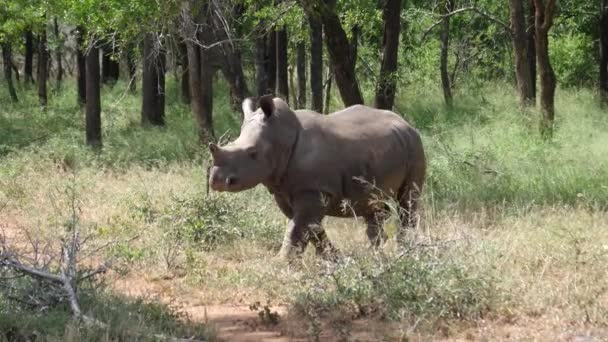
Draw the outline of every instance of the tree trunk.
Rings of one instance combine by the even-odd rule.
[[[394,103],[396,88],[396,82],[395,73],[397,70],[398,46],[399,42],[400,26],[401,0],[385,0],[383,11],[384,30],[383,57],[378,84],[376,90],[376,98],[375,102],[377,108],[386,109],[392,109]]]
[[[12,78],[12,54],[11,47],[10,43],[3,43],[1,47],[2,51],[3,64],[4,68],[4,73],[5,79],[7,83],[8,88],[10,97],[13,102],[18,102],[18,98],[15,89]]]
[[[449,38],[450,40],[450,16],[446,16],[442,19],[440,36],[441,42],[440,65],[440,72],[443,92],[446,105],[448,109],[452,109],[453,105],[452,86],[448,68]],[[442,6],[442,14],[444,15],[453,11],[454,9],[454,2],[451,0],[445,0],[445,2]]]
[[[536,61],[535,30],[535,11],[534,0],[528,0],[527,31],[527,41],[528,63],[530,71],[531,85],[532,101],[533,105],[536,101],[537,73]]]
[[[136,79],[136,73],[137,69],[136,58],[134,52],[135,48],[133,43],[129,43],[126,53],[126,59],[127,67],[129,75],[129,90],[131,93],[135,93],[137,88],[136,85],[137,84]]]
[[[201,104],[202,114],[205,120],[205,126],[208,127],[212,137],[214,137],[213,122],[213,80],[216,69],[212,63],[212,54],[211,50],[200,50],[201,62],[200,72],[201,84]]]
[[[107,84],[114,84],[118,80],[119,76],[119,62],[115,58],[115,49],[113,41],[108,41],[103,45],[102,50],[102,83]]]
[[[80,26],[77,29],[77,44],[76,51],[77,73],[77,80],[78,102],[81,107],[86,103],[86,57],[84,51],[84,38],[85,34],[84,27]]]
[[[164,126],[165,102],[165,54],[161,45],[158,41],[160,39],[158,34],[154,33],[147,33],[144,38],[142,63],[143,61],[142,89],[143,93],[141,119],[142,125]]]
[[[304,42],[300,42],[297,47],[296,66],[297,79],[298,87],[297,108],[306,108],[306,95],[307,91],[306,86],[306,47]]]
[[[100,78],[99,49],[95,46],[91,46],[88,51],[86,58],[86,141],[87,145],[97,148],[101,148],[102,144],[101,127]]]
[[[209,92],[209,84],[203,85],[203,82],[213,82],[213,79],[205,80],[201,78],[209,74],[208,70],[203,71],[203,58],[205,57],[197,44],[190,40],[186,40],[188,64],[188,74],[191,98],[190,101],[191,110],[199,130],[199,141],[202,143],[210,142],[214,137],[212,121],[212,112],[209,107],[208,94],[204,94],[203,91]],[[200,37],[201,35],[197,28],[199,23],[195,23],[191,15],[191,2],[188,1],[183,4],[182,18],[183,22],[182,34],[187,38],[196,37]],[[201,21],[203,9],[200,9],[197,17],[197,21]],[[210,63],[205,63],[209,66]]]
[[[602,0],[601,8],[600,23],[600,91],[601,101],[604,106],[608,105],[608,0]]]
[[[57,68],[56,80],[57,82],[57,89],[60,89],[64,73],[62,63],[62,51],[61,49],[62,45],[62,41],[57,20],[57,16],[54,19],[54,31],[55,37],[57,41],[57,44],[55,52]]]
[[[38,92],[39,102],[42,107],[47,107],[47,90],[48,68],[48,54],[47,47],[46,30],[43,30],[40,35],[39,39],[38,50]]]
[[[555,111],[554,106],[554,100],[556,84],[556,78],[550,62],[548,33],[553,23],[553,19],[555,11],[555,0],[534,0],[536,9],[535,19],[537,63],[540,75],[541,87],[541,110],[543,114],[543,119],[541,125],[541,132],[544,136],[548,137],[552,136]]]
[[[300,0],[306,13],[310,16],[319,15],[319,18],[323,24],[325,32],[325,41],[337,86],[345,106],[350,106],[363,103],[363,99],[355,73],[355,64],[350,52],[350,46],[345,32],[341,25],[340,19],[335,11],[335,0],[331,0],[329,4],[325,4],[312,0]]]
[[[223,56],[221,66],[222,72],[228,82],[230,89],[232,108],[236,111],[241,112],[241,105],[244,99],[249,95],[249,91],[246,82],[245,76],[243,71],[241,54],[240,49],[235,46],[225,46],[223,49]]]
[[[273,28],[268,35],[267,58],[268,62],[267,62],[268,88],[270,91],[270,93],[276,93],[277,79],[277,33]]]
[[[350,47],[350,54],[351,54],[355,70],[356,70],[356,66],[358,58],[358,48],[360,29],[358,25],[354,25],[352,28],[351,32]]]
[[[190,104],[190,87],[188,65],[188,57],[187,48],[186,44],[182,42],[183,43],[179,43],[179,53],[181,68],[181,99],[184,104]]]
[[[261,32],[264,24],[260,23],[257,34],[258,35],[255,41],[255,55],[256,77],[256,91],[258,98],[270,92],[268,88],[268,76],[267,72],[268,68],[267,63],[268,61],[266,57],[266,44],[267,36]]]
[[[331,91],[333,74],[332,67],[333,66],[329,65],[327,67],[327,75],[325,87],[324,105],[323,112],[325,114],[329,114],[330,109],[330,105]]]
[[[311,102],[312,110],[322,114],[323,108],[323,57],[322,34],[322,25],[316,18],[309,16],[308,19],[310,27],[310,39],[311,43],[310,54],[310,74]]]
[[[277,91],[278,95],[282,96],[289,103],[288,68],[288,48],[287,33],[286,28],[282,28],[277,31],[276,51],[277,57],[276,56],[277,68]]]
[[[34,83],[33,72],[33,66],[34,44],[34,39],[32,31],[29,28],[25,33],[25,62],[24,69],[25,79],[25,83]]]
[[[511,36],[512,43],[515,54],[515,70],[521,107],[526,107],[534,104],[533,100],[534,98],[532,86],[532,81],[528,55],[528,36],[526,32],[526,16],[525,16],[523,0],[509,0],[511,29],[512,29]]]

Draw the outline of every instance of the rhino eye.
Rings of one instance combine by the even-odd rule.
[[[253,150],[250,150],[247,152],[249,157],[254,160],[258,159],[257,158],[257,151]]]

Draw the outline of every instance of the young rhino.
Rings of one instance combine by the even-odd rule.
[[[356,105],[326,116],[307,110],[293,110],[281,99],[268,95],[260,98],[257,110],[251,98],[245,100],[242,105],[244,117],[239,138],[225,146],[209,145],[213,160],[209,181],[213,190],[235,192],[250,189],[261,183],[272,193],[280,209],[290,220],[279,255],[285,257],[301,253],[309,242],[313,243],[318,254],[326,256],[337,252],[320,225],[324,216],[348,217],[354,214],[366,219],[368,238],[373,246],[377,246],[387,237],[382,227],[387,209],[381,200],[387,196],[393,197],[400,205],[401,232],[407,227],[415,224],[415,210],[425,177],[426,162],[421,139],[416,130],[394,112]]]

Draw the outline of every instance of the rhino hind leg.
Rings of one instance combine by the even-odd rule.
[[[367,236],[372,247],[376,248],[380,247],[383,242],[387,240],[388,236],[383,227],[384,223],[386,219],[386,212],[378,212],[372,216],[367,218],[366,219],[367,228],[366,229]]]
[[[401,226],[397,234],[397,241],[402,242],[410,229],[416,228],[418,221],[418,217],[417,212],[419,203],[420,189],[415,183],[404,187],[399,198],[399,217]]]

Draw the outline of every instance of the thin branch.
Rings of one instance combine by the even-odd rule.
[[[440,16],[440,20],[434,23],[424,31],[423,35],[421,40],[424,41],[433,29],[442,23],[445,18],[453,16],[460,13],[467,12],[471,11],[480,15],[494,22],[503,27],[505,31],[511,35],[514,34],[510,26],[510,25],[488,13],[477,7],[473,6],[461,8],[451,12],[444,14]]]

